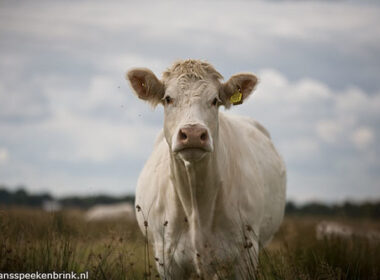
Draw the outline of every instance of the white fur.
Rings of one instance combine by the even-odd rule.
[[[250,253],[252,261],[256,264],[258,250],[270,240],[282,222],[284,212],[286,185],[286,170],[282,159],[275,149],[268,133],[260,124],[249,118],[229,115],[218,112],[218,108],[210,104],[220,91],[221,83],[214,77],[204,77],[193,79],[183,79],[181,75],[165,79],[165,96],[169,95],[173,100],[172,104],[165,105],[165,114],[164,129],[157,138],[154,149],[139,177],[136,195],[137,219],[142,232],[148,231],[148,241],[153,245],[158,269],[162,279],[184,279],[197,274],[207,279],[215,276],[215,270],[225,267],[237,278],[241,277],[241,271],[248,271],[245,260]],[[211,150],[198,160],[185,160],[180,153],[173,152],[176,142],[176,136],[182,125],[199,124],[207,128],[210,138]],[[251,89],[244,91],[247,97],[254,87],[249,83]],[[252,77],[245,74],[244,79]]]
[[[165,239],[166,260],[168,261],[175,250],[173,263],[168,264],[168,269],[172,275],[173,279],[181,279],[182,266],[196,268],[192,255],[198,253],[201,257],[208,258],[204,245],[209,243],[208,248],[226,247],[219,253],[222,258],[231,251],[227,246],[232,247],[232,252],[238,247],[242,237],[241,228],[250,225],[257,233],[259,242],[263,245],[270,240],[282,221],[285,201],[285,191],[286,179],[284,164],[269,138],[257,128],[241,118],[220,114],[219,120],[220,128],[219,145],[212,158],[198,166],[194,163],[187,167],[177,159],[172,156],[162,133],[157,139],[153,153],[147,162],[140,176],[136,194],[136,204],[140,206],[148,222],[148,231],[156,253],[156,257],[163,263],[163,244]],[[143,213],[137,213],[137,218],[141,229],[145,232]],[[164,228],[164,222],[168,220],[168,225]],[[188,224],[183,220],[188,216]],[[234,257],[239,257],[234,251]],[[181,253],[185,249],[185,256]],[[160,265],[160,272],[163,273]]]

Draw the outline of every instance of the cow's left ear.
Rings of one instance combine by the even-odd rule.
[[[164,95],[165,89],[164,84],[156,77],[152,71],[146,68],[136,68],[128,71],[126,78],[129,80],[132,87],[137,96],[141,99],[147,101],[154,107],[159,103]]]
[[[231,77],[227,82],[222,84],[220,95],[220,97],[225,107],[228,108],[233,104],[234,105],[242,104],[248,97],[252,92],[256,85],[258,80],[256,76],[252,74],[248,73],[242,73],[240,74],[236,74]]]

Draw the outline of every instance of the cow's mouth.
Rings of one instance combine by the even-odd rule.
[[[183,160],[188,161],[197,161],[203,158],[209,153],[210,153],[210,150],[198,147],[187,147],[176,151],[176,152]]]

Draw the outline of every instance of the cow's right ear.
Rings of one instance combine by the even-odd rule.
[[[222,85],[222,89],[220,95],[220,97],[225,107],[228,108],[232,105],[230,104],[237,105],[243,103],[247,99],[254,89],[258,81],[257,77],[250,73],[239,73],[241,74],[236,74],[231,77],[227,82]]]
[[[127,79],[129,80],[130,84],[139,98],[143,100],[147,101],[154,107],[160,102],[164,95],[165,89],[163,83],[156,77],[152,71],[146,68],[137,68],[130,70],[127,74]]]

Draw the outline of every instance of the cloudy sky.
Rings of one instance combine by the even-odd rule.
[[[127,69],[137,66],[149,67],[159,76],[174,60],[188,58],[205,59],[215,66],[227,80],[235,72],[248,71],[256,73],[260,80],[257,90],[246,104],[232,108],[228,113],[248,115],[258,120],[268,128],[278,149],[285,159],[288,170],[288,197],[299,202],[314,200],[336,201],[380,198],[380,34],[380,5],[369,1],[312,1],[218,2],[190,1],[180,2],[76,1],[4,1],[0,1],[0,183],[14,189],[22,183],[31,192],[48,191],[59,196],[78,194],[82,195],[104,193],[116,195],[133,193],[139,172],[152,149],[155,136],[162,127],[163,117],[162,108],[152,109],[134,96],[124,77]]]

